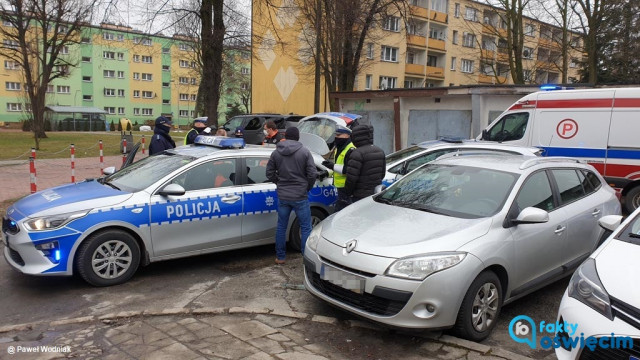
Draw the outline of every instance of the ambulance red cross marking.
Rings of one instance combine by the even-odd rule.
[[[577,134],[578,130],[578,125],[576,121],[572,119],[565,119],[560,121],[556,129],[558,136],[564,139],[569,139],[573,137]]]

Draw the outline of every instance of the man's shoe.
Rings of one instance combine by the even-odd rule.
[[[281,260],[276,258],[275,261],[276,264],[281,265],[285,264],[285,260],[283,259]]]

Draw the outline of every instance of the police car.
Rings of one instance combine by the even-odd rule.
[[[541,149],[534,147],[507,145],[493,142],[444,138],[439,140],[426,141],[395,152],[386,156],[386,166],[387,170],[383,181],[383,185],[388,186],[400,178],[422,165],[432,161],[443,155],[453,152],[476,152],[478,151],[488,153],[494,152],[504,154],[537,156],[541,154]]]
[[[9,207],[2,224],[5,258],[12,267],[26,274],[37,275],[72,275],[77,273],[87,282],[96,286],[107,286],[126,282],[140,266],[157,261],[273,243],[277,221],[277,203],[276,186],[267,180],[265,173],[268,160],[274,148],[245,146],[243,139],[199,136],[194,145],[180,147],[155,156],[147,157],[103,178],[59,186],[30,195]],[[314,225],[329,215],[337,195],[330,179],[322,178],[309,193]],[[300,249],[300,233],[297,221],[293,216],[289,223],[287,238],[292,247]],[[321,164],[323,157],[313,154],[319,170],[326,170]]]

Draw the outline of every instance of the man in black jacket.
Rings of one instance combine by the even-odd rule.
[[[156,119],[155,123],[154,134],[150,143],[149,150],[149,155],[155,155],[161,153],[166,150],[175,148],[175,143],[169,134],[171,129],[172,121],[165,117],[161,116]]]
[[[352,196],[353,202],[374,194],[375,187],[381,183],[386,171],[386,164],[384,151],[373,144],[373,127],[369,125],[358,125],[352,129],[352,142],[357,148],[351,151],[346,171],[347,175],[345,187],[345,191]]]
[[[286,255],[286,241],[285,237],[291,211],[295,211],[301,230],[301,242],[300,247],[303,254],[306,241],[312,229],[310,205],[308,199],[308,192],[314,186],[317,175],[317,171],[311,152],[299,142],[299,128],[292,127],[287,129],[285,135],[285,140],[278,143],[276,149],[271,155],[266,168],[266,175],[269,180],[277,185],[278,203],[278,219],[276,233],[276,264],[284,264]]]

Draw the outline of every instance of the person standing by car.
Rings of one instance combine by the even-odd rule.
[[[276,232],[276,264],[284,264],[286,255],[286,241],[285,237],[291,211],[294,211],[300,224],[301,234],[301,241],[300,248],[303,255],[306,241],[312,229],[310,204],[308,198],[308,193],[314,185],[317,176],[317,172],[311,152],[299,142],[299,130],[295,127],[286,129],[285,140],[278,143],[275,151],[273,151],[267,164],[266,173],[267,178],[277,186],[278,204],[278,218]]]
[[[352,197],[352,201],[354,202],[374,194],[375,187],[381,183],[386,171],[385,155],[383,150],[373,144],[373,127],[369,125],[358,125],[352,129],[352,141],[357,148],[351,152],[347,166],[346,173],[345,192]]]
[[[199,135],[209,135],[211,132],[211,128],[207,126],[207,118],[196,118],[194,120],[192,129],[186,134],[184,141],[184,145],[194,144],[195,138]]]
[[[261,145],[270,144],[274,144],[274,145],[283,140],[283,136],[279,133],[275,122],[270,120],[265,123],[263,131],[265,136],[263,141]]]
[[[164,116],[161,116],[156,119],[155,123],[154,134],[150,143],[149,148],[149,155],[155,155],[161,153],[166,150],[175,148],[175,143],[169,134],[172,125],[172,121]]]
[[[327,160],[323,161],[322,164],[333,171],[333,185],[337,188],[338,198],[335,207],[335,211],[340,211],[351,203],[351,198],[345,190],[346,176],[346,168],[345,164],[347,164],[351,153],[355,148],[355,146],[351,140],[351,130],[346,127],[337,124],[335,132],[335,142],[336,150],[333,161]]]

